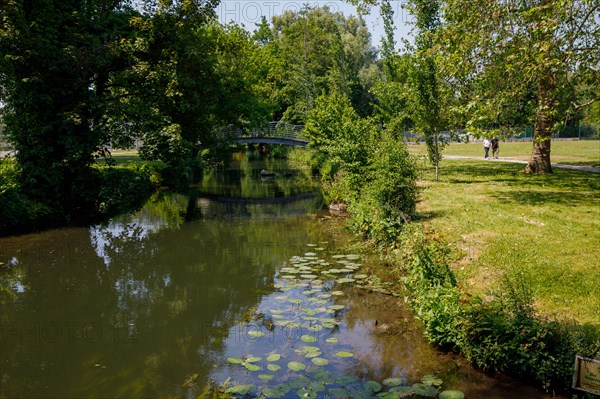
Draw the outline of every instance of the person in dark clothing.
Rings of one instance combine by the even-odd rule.
[[[493,138],[491,141],[492,157],[496,159],[498,159],[499,151],[499,139],[497,138]]]

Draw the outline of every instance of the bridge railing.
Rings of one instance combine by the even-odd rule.
[[[263,126],[257,127],[247,130],[231,127],[224,128],[217,133],[220,137],[233,139],[240,138],[262,138],[266,137],[271,138],[281,138],[302,140],[306,140],[305,136],[302,133],[305,125],[295,125],[280,121],[273,121]]]

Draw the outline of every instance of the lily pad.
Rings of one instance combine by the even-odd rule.
[[[276,364],[269,364],[268,363],[267,368],[269,371],[275,372],[281,369],[281,366],[280,366]]]
[[[317,341],[317,340],[314,336],[308,335],[303,335],[302,334],[301,339],[303,342],[312,343]]]
[[[230,394],[245,395],[249,393],[250,391],[254,386],[253,384],[247,384],[243,385],[235,385],[226,389],[224,393]]]
[[[330,337],[324,340],[326,341],[324,342],[328,343],[335,344],[339,342],[339,339],[336,337]]]
[[[248,335],[252,337],[261,337],[265,335],[264,332],[257,330],[251,330],[247,332]]]
[[[318,366],[324,366],[330,363],[329,362],[327,359],[316,357],[311,359],[312,363]]]
[[[261,369],[261,367],[257,365],[250,363],[244,363],[244,366],[247,370],[252,371],[260,371]]]
[[[428,397],[436,397],[437,395],[437,389],[430,385],[425,384],[421,383],[417,383],[412,385],[412,387],[415,393],[421,396]]]
[[[413,387],[403,386],[396,386],[389,389],[389,392],[397,392],[401,394],[402,395],[407,395],[415,393],[415,389],[414,391]]]
[[[426,375],[422,377],[421,382],[424,384],[437,387],[442,385],[443,381],[439,378],[432,375]]]
[[[261,392],[263,396],[267,397],[268,398],[280,398],[287,394],[291,389],[287,384],[279,384],[272,387],[267,387],[263,388]]]
[[[248,357],[245,361],[248,363],[254,363],[259,361],[263,359],[260,357],[252,356],[254,357]]]
[[[265,359],[269,362],[275,362],[280,360],[281,356],[280,354],[271,354]]]
[[[229,361],[227,362],[234,364],[242,364],[243,362],[243,360],[239,358],[236,358],[230,357],[226,359]]]
[[[392,387],[399,386],[403,384],[403,379],[399,378],[391,377],[393,378],[388,378],[383,380],[382,383],[387,386]]]
[[[338,351],[340,352],[336,352],[336,356],[344,358],[349,358],[354,356],[354,354],[350,352],[344,351]]]
[[[370,393],[374,393],[379,392],[382,388],[381,384],[378,383],[378,382],[372,380],[365,382],[362,386],[364,390]]]
[[[288,368],[294,371],[298,371],[305,370],[306,368],[306,366],[302,363],[295,361],[293,361],[288,363]]]
[[[464,399],[464,394],[462,391],[454,390],[448,390],[441,392],[438,397],[440,399]]]
[[[336,378],[336,383],[340,384],[341,385],[345,385],[353,383],[357,381],[358,379],[354,376],[353,376],[346,375]]]
[[[259,374],[258,377],[260,379],[266,381],[272,380],[274,377],[274,375],[270,374]]]
[[[317,396],[317,392],[312,389],[306,388],[300,388],[296,393],[299,398],[316,398]]]

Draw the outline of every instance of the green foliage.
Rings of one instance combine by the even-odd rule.
[[[298,12],[288,11],[281,15],[273,18],[271,32],[267,32],[268,26],[264,20],[255,39],[261,46],[261,57],[268,61],[268,74],[262,85],[264,92],[277,106],[274,118],[296,123],[305,123],[308,113],[314,106],[315,99],[322,93],[340,92],[348,95],[357,111],[364,116],[370,111],[371,96],[369,92],[369,83],[363,79],[364,72],[375,63],[375,52],[370,41],[370,36],[363,18],[346,17],[340,13],[332,13],[328,7],[311,8],[307,6]]]
[[[488,1],[452,0],[445,2],[443,18],[444,22],[439,42],[445,74],[463,99],[460,107],[472,127],[504,126],[508,124],[528,122],[535,125],[535,137],[531,160],[526,170],[532,172],[550,173],[550,145],[551,131],[562,124],[581,108],[598,100],[599,87],[598,70],[600,37],[598,33],[597,2],[588,0],[575,2],[564,0],[548,2],[542,1],[529,4]],[[482,9],[491,18],[482,18]]]
[[[135,166],[125,167],[107,167],[98,169],[99,179],[99,190],[97,194],[97,213],[102,217],[107,217],[130,212],[141,207],[157,188],[157,180],[151,168],[146,166]]]
[[[36,221],[44,218],[49,213],[49,209],[42,204],[34,202],[28,199],[24,193],[20,185],[20,180],[21,172],[16,161],[8,157],[0,158],[0,233],[7,233],[12,229],[21,225],[30,226]]]
[[[525,281],[516,279],[506,279],[503,289],[488,299],[467,296],[457,287],[455,278],[450,268],[451,252],[443,239],[430,228],[414,224],[404,229],[395,250],[397,270],[401,275],[417,317],[423,321],[428,338],[434,344],[459,351],[475,364],[483,369],[499,371],[530,382],[547,389],[568,389],[571,383],[573,359],[576,353],[591,357],[600,356],[600,343],[598,329],[567,325],[541,319],[533,312],[533,298]]]
[[[403,225],[414,216],[417,193],[416,184],[416,169],[414,161],[409,155],[406,145],[387,131],[380,131],[372,121],[358,116],[347,96],[337,93],[317,97],[314,110],[310,114],[304,131],[310,142],[310,146],[322,154],[318,168],[325,185],[328,201],[348,204],[352,216],[354,231],[384,246],[390,245],[401,230]]]

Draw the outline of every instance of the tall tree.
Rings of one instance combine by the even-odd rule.
[[[409,4],[410,9],[415,19],[414,25],[416,34],[412,71],[409,81],[412,87],[414,104],[413,111],[413,117],[417,129],[421,131],[425,138],[428,152],[428,158],[435,168],[435,180],[438,181],[440,157],[443,145],[440,141],[439,136],[444,124],[442,107],[443,107],[443,96],[440,83],[435,42],[435,38],[440,26],[440,15],[439,2],[435,0],[411,0]]]
[[[596,0],[537,0],[533,1],[471,0],[447,0],[445,4],[443,17],[444,23],[443,39],[446,67],[450,75],[460,78],[461,87],[456,90],[472,91],[467,106],[471,122],[500,119],[498,110],[502,110],[512,103],[515,112],[523,113],[535,127],[531,158],[524,171],[536,173],[551,173],[551,133],[568,113],[597,101],[600,96],[600,78],[598,66],[600,62],[600,3]],[[587,81],[594,89],[585,93],[574,90],[583,81]]]
[[[112,100],[107,88],[107,78],[112,72],[123,68],[118,41],[130,32],[127,21],[135,13],[125,2],[100,0],[80,1],[69,0],[37,2],[22,0],[3,2],[0,29],[0,81],[7,133],[17,152],[17,158],[22,170],[23,188],[33,201],[44,204],[55,211],[55,215],[75,216],[84,215],[89,211],[90,201],[86,194],[94,183],[89,166],[94,160],[92,154],[108,142],[106,126],[106,107]]]
[[[319,8],[304,7],[300,12],[289,11],[272,19],[272,40],[265,46],[270,55],[271,67],[269,74],[270,85],[273,89],[271,98],[281,106],[277,116],[293,122],[304,122],[310,109],[314,106],[314,100],[323,92],[329,93],[335,91],[345,93],[350,97],[355,108],[362,113],[368,112],[370,99],[367,88],[361,78],[361,73],[375,62],[375,52],[370,41],[370,36],[362,18],[346,17],[340,13],[333,13],[327,7]]]

